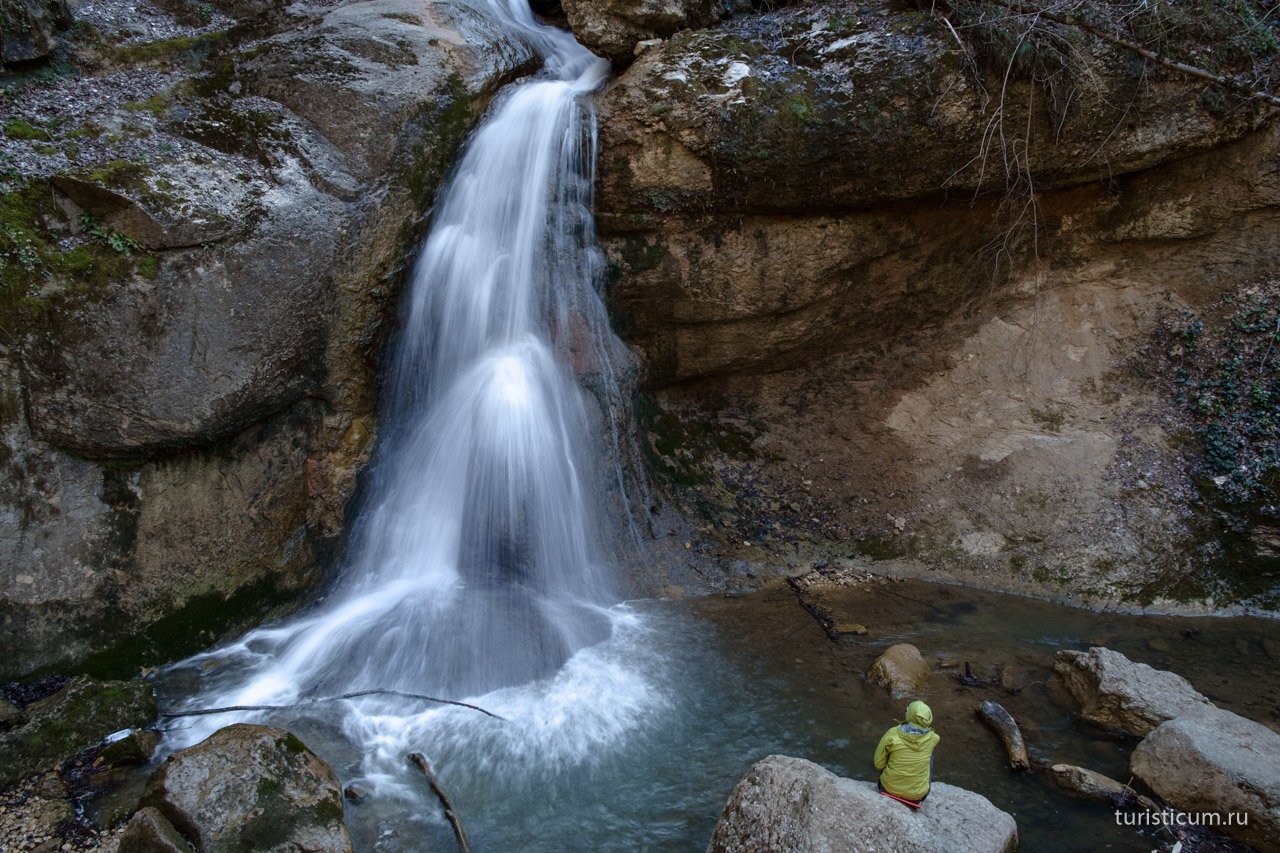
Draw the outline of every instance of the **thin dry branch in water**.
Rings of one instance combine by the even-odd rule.
[[[161,711],[159,717],[169,718],[190,717],[242,711],[267,711],[290,710],[301,707],[374,695],[385,695],[463,707],[477,711],[491,717],[505,721],[506,718],[473,704],[424,695],[385,689],[372,689],[343,694],[338,696],[317,698],[284,705],[241,705],[182,711]]]
[[[415,764],[424,775],[433,791],[442,804],[445,815],[452,827],[459,849],[464,853],[470,853],[469,841],[456,809],[448,796],[439,784],[427,761],[423,755],[415,752],[408,756],[410,761]]]

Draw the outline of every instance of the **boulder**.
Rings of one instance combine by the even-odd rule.
[[[716,20],[720,4],[714,0],[563,0],[562,5],[575,37],[585,46],[619,66],[626,65],[632,60],[637,43],[656,38],[664,38],[684,29],[705,27]]]
[[[105,744],[99,754],[98,761],[107,766],[137,765],[149,762],[158,748],[161,738],[159,732],[142,729],[130,729]]]
[[[72,680],[55,693],[24,707],[25,723],[0,735],[0,789],[6,788],[18,781],[41,770],[55,768],[81,750],[95,745],[111,734],[123,729],[147,725],[155,719],[156,707],[150,683],[143,681],[97,681],[81,676]]]
[[[1139,736],[1145,735],[1162,723],[1192,708],[1209,706],[1209,701],[1179,675],[1135,662],[1118,652],[1101,647],[1094,647],[1085,652],[1064,649],[1057,654],[1053,670],[1077,703],[1080,717],[1106,728]]]
[[[0,731],[6,731],[15,727],[21,724],[23,717],[21,710],[15,705],[7,700],[0,699]]]
[[[171,755],[152,775],[143,798],[143,806],[152,808],[204,853],[228,853],[249,850],[301,850],[336,853],[353,850],[351,839],[343,821],[342,791],[335,773],[294,735],[282,729],[257,725],[237,724],[219,730],[201,743]]]
[[[871,681],[886,689],[893,698],[915,697],[919,695],[931,673],[929,665],[922,657],[917,647],[910,644],[904,643],[893,645],[874,661],[868,671],[867,676]]]
[[[794,5],[765,14],[732,19],[707,29],[685,32],[642,54],[607,94],[601,106],[601,208],[604,212],[717,210],[814,213],[1005,183],[1001,158],[979,157],[992,120],[981,84],[970,72],[951,31],[937,18],[830,1]],[[1032,125],[1031,148],[1015,168],[1030,168],[1037,188],[1065,186],[1139,169],[1241,136],[1266,120],[1262,109],[1247,105],[1225,112],[1199,98],[1202,86],[1165,76],[1146,85],[1132,74],[1132,54],[1084,39],[1073,48],[1076,61],[1089,70],[1072,81],[1078,99],[1066,114],[1055,116],[1050,104],[1028,97],[1031,87],[1025,79],[1008,80],[1005,127]]]
[[[1195,705],[1155,728],[1137,747],[1130,758],[1131,771],[1161,798],[1184,812],[1211,812],[1222,816],[1215,830],[1264,851],[1280,851],[1280,734],[1231,712],[1208,705]],[[1247,824],[1241,825],[1242,816],[1247,816]]]
[[[135,813],[127,823],[119,838],[119,849],[128,853],[192,853],[193,848],[155,807],[146,807]]]
[[[707,853],[816,853],[830,851],[912,853],[966,851],[970,853],[1003,853],[1017,848],[1017,828],[1015,820],[978,793],[935,781],[922,808],[915,811],[878,793],[875,783],[839,777],[818,765],[802,759],[773,755],[756,763],[731,794],[710,841]]]
[[[66,0],[3,0],[0,4],[0,65],[14,65],[45,60],[53,54],[58,33],[70,26],[72,19]]]

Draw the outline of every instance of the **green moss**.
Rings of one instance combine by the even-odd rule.
[[[389,13],[384,13],[382,17],[388,19],[395,20],[406,23],[419,26],[423,26],[423,19],[419,16],[408,13],[394,12]]]
[[[89,122],[84,125],[67,131],[65,137],[73,139],[79,139],[83,138],[94,139],[98,139],[105,133],[105,129],[101,126],[93,122]]]
[[[150,685],[146,681],[98,682],[80,678],[73,680],[58,692],[29,706],[25,711],[29,721],[20,727],[0,735],[0,787],[7,787],[19,780],[42,770],[55,767],[82,749],[93,745],[109,734],[122,728],[146,726],[155,720],[156,708]]]
[[[194,106],[193,115],[182,122],[180,130],[183,136],[224,153],[251,157],[270,169],[277,164],[277,151],[282,150],[300,156],[293,138],[276,114],[261,110],[245,109],[235,102],[209,98],[199,100]],[[156,189],[163,189],[160,183],[155,182]]]
[[[309,750],[306,746],[297,736],[290,732],[283,739],[283,746],[290,752],[296,754],[306,753]]]
[[[139,275],[148,280],[152,280],[157,276],[159,265],[158,259],[155,255],[149,254],[141,258],[138,264],[137,271]]]
[[[461,75],[454,71],[437,92],[432,104],[420,116],[422,127],[422,139],[413,152],[405,181],[415,201],[424,206],[429,204],[441,180],[453,162],[472,122],[474,102]]]
[[[224,31],[190,36],[182,36],[161,40],[123,45],[113,48],[112,57],[117,63],[124,65],[153,64],[181,64],[199,59],[212,48],[223,43],[226,37]]]
[[[94,169],[84,175],[86,179],[109,187],[126,188],[135,187],[151,173],[150,168],[137,162],[123,159],[117,159]]]
[[[662,482],[679,490],[711,484],[716,478],[708,457],[716,453],[740,459],[750,459],[755,456],[751,436],[728,426],[682,419],[662,409],[656,401],[647,395],[638,394],[635,407],[637,425],[645,439],[643,443],[650,469]]]
[[[637,273],[657,268],[667,256],[667,252],[659,242],[651,243],[642,236],[628,236],[624,242],[621,251],[622,258],[631,273]]]
[[[891,536],[877,537],[873,536],[857,539],[854,544],[857,553],[873,560],[887,560],[902,556],[904,549],[900,541]]]
[[[24,120],[14,119],[3,124],[3,129],[6,136],[12,139],[23,140],[51,141],[51,136],[47,131],[36,127]]]
[[[266,778],[262,778],[258,783],[256,787],[256,794],[259,799],[267,799],[279,796],[282,791],[282,787],[280,783],[272,779]],[[290,733],[289,737],[293,737]]]
[[[97,677],[120,677],[135,674],[140,667],[157,665],[204,649],[221,637],[259,622],[269,614],[285,612],[298,598],[296,593],[277,589],[271,578],[265,577],[226,596],[216,592],[192,597],[178,610],[144,625],[140,625],[125,638],[89,656],[76,669]],[[110,636],[120,635],[119,626],[103,625],[90,629],[92,633]]]
[[[172,94],[168,92],[163,92],[151,96],[141,101],[129,101],[121,104],[122,109],[132,112],[148,112],[157,118],[162,116],[167,110],[172,102]]]

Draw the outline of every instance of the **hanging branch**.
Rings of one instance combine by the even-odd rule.
[[[445,815],[451,825],[459,848],[462,853],[470,853],[471,850],[467,836],[456,810],[451,800],[440,786],[425,757],[420,753],[409,754],[409,760],[415,764],[424,775],[433,791],[442,804]]]
[[[166,711],[158,713],[160,717],[171,718],[202,716],[231,712],[292,710],[300,707],[373,695],[385,695],[432,702],[468,708],[500,720],[508,719],[478,706],[464,702],[386,689],[371,689],[348,693],[337,696],[312,699],[286,705],[240,705],[184,711]]]
[[[1280,107],[1280,97],[1265,91],[1257,89],[1236,78],[1212,72],[1203,68],[1167,58],[1136,43],[1115,35],[1087,22],[1047,10],[1024,6],[1011,0],[989,0],[993,3],[1021,15],[1035,15],[1062,25],[1080,29],[1102,40],[1135,53],[1152,62],[1186,75],[1228,87],[1249,98],[1261,100]]]

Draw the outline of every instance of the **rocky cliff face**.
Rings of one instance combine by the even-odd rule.
[[[295,598],[316,581],[317,558],[341,534],[343,509],[373,440],[374,364],[397,304],[397,288],[432,195],[471,122],[497,86],[529,67],[533,55],[463,3],[372,0],[348,4],[165,3],[160,7],[99,3],[71,7],[77,23],[58,63],[15,76],[4,110],[0,317],[0,477],[0,669],[6,677],[76,663],[110,671],[208,643],[218,632]]]
[[[1182,351],[1159,334],[1185,312],[1204,314],[1226,297],[1266,288],[1274,270],[1280,195],[1276,128],[1268,108],[1142,62],[1122,49],[1062,30],[1071,55],[1051,81],[1012,64],[992,69],[937,17],[878,4],[805,3],[678,34],[644,52],[601,98],[600,228],[617,276],[611,292],[619,325],[650,366],[645,431],[664,490],[694,519],[680,563],[730,560],[749,572],[827,558],[877,560],[888,570],[943,575],[1068,599],[1129,603],[1223,595],[1209,510],[1214,486],[1194,480],[1189,462],[1199,451],[1168,385]]]

